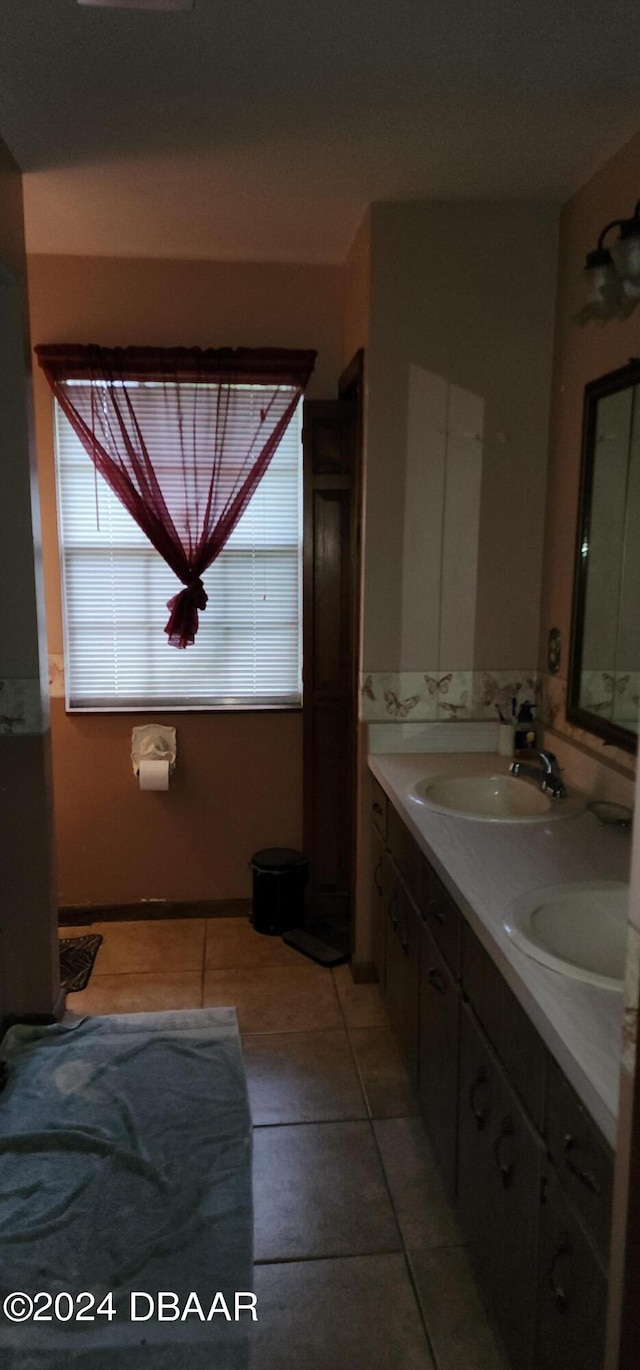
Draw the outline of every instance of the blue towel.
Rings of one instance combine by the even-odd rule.
[[[1,1055],[10,1075],[0,1098],[0,1362],[11,1370],[176,1370],[183,1365],[191,1370],[229,1370],[246,1365],[249,1315],[228,1323],[223,1308],[235,1315],[234,1293],[252,1291],[251,1130],[244,1069],[233,1008],[74,1019],[46,1028],[14,1027],[4,1039]],[[65,1295],[93,1294],[97,1305],[111,1290],[117,1317],[96,1316],[95,1322],[9,1322],[3,1310],[5,1297],[12,1292],[60,1294],[63,1317],[70,1303]],[[176,1293],[181,1312],[193,1292],[206,1315],[217,1293],[219,1310],[204,1324],[196,1311],[182,1321],[130,1321],[131,1294],[143,1291],[155,1301],[159,1290]],[[138,1310],[151,1306],[139,1298]]]

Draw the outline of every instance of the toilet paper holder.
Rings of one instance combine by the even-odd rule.
[[[173,773],[175,769],[177,749],[176,738],[176,729],[170,726],[155,724],[148,724],[132,728],[132,742],[131,759],[134,776],[138,777],[141,760],[162,760],[169,761],[169,774]]]

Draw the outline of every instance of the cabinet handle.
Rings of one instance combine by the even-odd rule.
[[[478,1092],[488,1084],[485,1067],[481,1066],[478,1070],[476,1077],[469,1091],[469,1104],[477,1127],[479,1131],[484,1130],[488,1109],[488,1104],[484,1107],[478,1105]]]
[[[378,801],[374,801],[372,808],[373,808],[373,812],[379,816],[383,817],[383,810],[381,805]]]
[[[428,904],[428,913],[433,919],[442,925],[446,924],[446,917],[442,912],[435,898],[432,898]]]
[[[580,1165],[577,1157],[580,1152],[580,1143],[570,1134],[565,1134],[563,1149],[564,1160],[567,1170],[595,1195],[601,1196],[602,1188],[594,1173]]]
[[[398,895],[397,888],[394,888],[390,896],[388,904],[388,911],[394,929],[397,929],[398,923],[397,914],[393,912],[396,905],[397,905]]]
[[[439,969],[435,967],[431,967],[427,972],[426,978],[430,985],[440,994],[446,994],[447,989],[447,985],[445,977]]]
[[[515,1170],[515,1159],[506,1160],[504,1156],[504,1149],[503,1145],[506,1140],[514,1136],[514,1126],[510,1116],[506,1115],[502,1121],[499,1133],[494,1144],[494,1156],[504,1188],[508,1188],[514,1176]]]
[[[382,865],[383,865],[382,857],[379,857],[375,867],[373,876],[374,884],[378,894],[382,896],[383,892],[383,888],[381,876]]]
[[[564,1257],[570,1254],[571,1250],[568,1235],[563,1231],[559,1236],[558,1244],[549,1268],[548,1284],[558,1309],[562,1314],[567,1311],[569,1302],[565,1286],[560,1281],[557,1273],[559,1264]]]

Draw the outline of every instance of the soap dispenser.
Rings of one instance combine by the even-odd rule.
[[[516,752],[536,746],[536,733],[532,702],[526,699],[518,711],[515,727],[514,743]]]

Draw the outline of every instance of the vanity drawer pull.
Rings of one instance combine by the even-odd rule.
[[[594,1194],[599,1197],[602,1195],[602,1187],[593,1172],[581,1166],[578,1159],[580,1151],[580,1143],[570,1134],[566,1134],[563,1143],[563,1151],[565,1166],[569,1172]]]
[[[571,1254],[571,1250],[568,1235],[562,1231],[559,1237],[558,1244],[549,1268],[548,1281],[549,1288],[554,1298],[558,1310],[563,1313],[567,1311],[569,1302],[565,1287],[558,1278],[557,1270],[562,1258]]]
[[[383,816],[383,809],[381,805],[378,801],[374,801],[372,807],[372,812],[381,817]]]
[[[505,1159],[504,1141],[514,1137],[514,1126],[510,1116],[506,1115],[502,1121],[499,1133],[494,1144],[494,1155],[503,1186],[508,1189],[514,1176],[515,1170],[515,1157],[509,1160]]]
[[[430,985],[439,993],[444,995],[447,991],[447,982],[445,977],[441,971],[436,967],[430,967],[427,973],[426,978]]]
[[[442,925],[446,924],[447,920],[436,899],[432,898],[429,902],[427,911],[429,915]]]
[[[478,1101],[479,1094],[482,1089],[488,1086],[487,1074],[485,1069],[482,1065],[478,1070],[476,1077],[469,1091],[469,1104],[477,1127],[480,1132],[484,1129],[489,1108],[489,1101],[488,1097],[484,1108]]]

